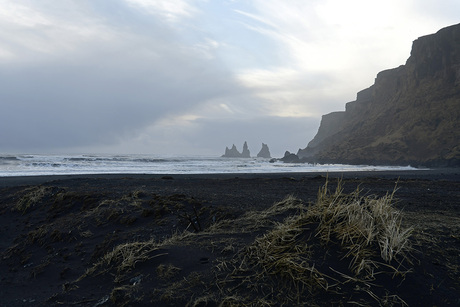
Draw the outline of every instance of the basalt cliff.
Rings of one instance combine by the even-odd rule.
[[[414,41],[410,56],[405,65],[378,73],[374,85],[359,92],[356,100],[348,103],[344,112],[334,112],[323,116],[318,132],[305,149],[299,149],[297,155],[302,161],[322,163],[375,164],[424,166],[433,167],[460,167],[460,23],[440,30],[434,34],[421,37]]]

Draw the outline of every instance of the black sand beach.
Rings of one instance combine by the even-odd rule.
[[[135,305],[158,306],[222,306],[282,305],[365,305],[460,306],[460,169],[439,169],[395,172],[302,173],[266,174],[138,175],[131,174],[18,177],[0,177],[0,306],[130,306]],[[260,270],[260,265],[249,261],[249,252],[261,241],[257,239],[267,237],[288,218],[308,210],[318,200],[318,190],[327,183],[332,192],[341,178],[344,195],[349,195],[359,187],[361,195],[383,197],[397,188],[392,205],[402,212],[402,225],[407,228],[413,227],[410,237],[411,251],[403,261],[389,263],[372,280],[361,274],[353,275],[345,261],[350,257],[338,243],[311,245],[308,257],[300,258],[312,262],[311,279],[317,278],[319,286],[297,281],[279,271]],[[313,221],[309,233],[313,240],[317,235]],[[293,240],[293,245],[302,243],[304,232]],[[290,195],[296,200],[274,206]],[[325,260],[327,255],[336,253],[341,256]]]

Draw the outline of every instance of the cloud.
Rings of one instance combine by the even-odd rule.
[[[247,87],[252,89],[256,97],[265,103],[262,108],[270,115],[291,117],[302,116],[318,117],[329,112],[343,109],[346,102],[353,100],[357,92],[371,85],[378,72],[404,64],[409,55],[412,41],[418,37],[435,31],[456,21],[451,15],[450,21],[442,19],[444,7],[433,1],[425,1],[437,7],[438,16],[425,19],[427,12],[414,3],[404,3],[394,0],[383,2],[371,2],[363,0],[354,0],[346,2],[334,0],[322,1],[297,1],[255,0],[246,11],[236,9],[237,13],[247,18],[244,25],[248,30],[256,33],[273,42],[277,59],[270,67],[242,69],[237,72],[238,79]],[[460,4],[451,4],[455,6],[460,9]]]
[[[197,13],[197,9],[186,1],[180,0],[170,0],[166,1],[158,0],[127,0],[127,2],[134,6],[137,6],[145,10],[149,13],[154,15],[158,15],[162,17],[171,22],[178,22],[183,18],[190,17]]]
[[[103,24],[87,30],[70,31],[79,28],[79,21],[71,19],[61,25],[53,16],[46,16],[45,11],[39,20],[47,20],[46,26],[37,25],[31,21],[14,25],[23,29],[31,24],[35,25],[32,36],[36,37],[37,48],[28,47],[29,39],[23,39],[20,45],[28,50],[17,56],[18,60],[5,63],[0,72],[0,98],[4,112],[0,113],[0,129],[2,133],[2,149],[12,148],[41,150],[82,145],[108,144],[119,140],[120,136],[131,137],[150,124],[172,113],[183,113],[204,101],[238,88],[227,71],[212,59],[186,45],[180,44],[180,38],[174,36],[174,31],[163,24],[157,28],[151,26],[149,36],[123,28],[111,28]],[[50,39],[52,33],[52,40],[65,41],[65,35],[76,35],[76,39],[71,41],[71,45],[63,47],[64,43],[54,44]],[[31,59],[28,53],[34,53],[37,59]],[[3,44],[7,49],[15,46]],[[22,64],[20,59],[25,59],[28,63]],[[52,47],[46,48],[48,42]]]
[[[185,60],[181,56],[179,60],[175,55],[170,54],[168,58],[162,57],[160,64],[143,55],[130,62],[130,68],[123,65],[116,65],[113,61],[126,61],[126,56],[121,56],[110,60],[110,65],[86,58],[79,66],[70,65],[65,62],[53,62],[53,65],[38,65],[33,69],[28,69],[26,74],[12,70],[0,72],[0,80],[3,88],[0,94],[3,108],[9,111],[0,114],[0,129],[9,133],[2,138],[5,143],[10,134],[13,141],[22,140],[23,145],[27,147],[35,140],[42,140],[40,148],[75,145],[79,143],[111,142],[111,136],[127,133],[132,133],[146,125],[160,119],[170,113],[185,112],[205,100],[231,89],[231,81],[220,75],[215,76],[213,70],[204,71],[190,62],[197,64],[199,60],[192,57],[178,68],[172,68]],[[165,71],[159,75],[151,75],[151,71]],[[33,134],[40,131],[42,138]],[[207,65],[206,61],[201,61],[203,66]],[[171,68],[163,67],[171,64]]]
[[[246,140],[252,144],[267,143],[281,154],[287,149],[295,150],[306,145],[316,132],[322,114],[343,109],[346,102],[353,100],[357,91],[370,86],[379,71],[403,64],[409,55],[411,42],[419,36],[432,33],[445,26],[458,22],[455,12],[460,10],[458,1],[448,0],[448,6],[434,0],[423,0],[423,4],[392,0],[381,2],[359,0],[293,1],[266,0],[236,1],[176,0],[115,0],[111,1],[69,0],[0,0],[0,151],[37,152],[62,151],[94,151],[170,153],[181,151],[220,154],[223,147]]]

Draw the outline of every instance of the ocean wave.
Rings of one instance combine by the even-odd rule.
[[[14,163],[15,163],[20,160],[15,156],[0,156],[0,165],[8,165]]]
[[[10,161],[20,160],[15,156],[0,156],[0,160],[5,161],[9,161],[12,160]]]
[[[410,167],[397,167],[393,168],[382,166],[378,167],[366,166],[335,165],[292,164],[279,162],[271,163],[265,159],[228,159],[217,157],[176,156],[136,155],[33,155],[20,154],[22,155],[6,155],[0,156],[0,176],[19,176],[65,174],[94,174],[111,173],[176,174],[235,173],[265,173],[288,172],[341,171],[369,171],[415,169]]]
[[[135,159],[131,160],[134,162],[147,163],[153,163],[170,162],[177,162],[180,160],[171,160],[159,158],[137,158],[139,159]]]

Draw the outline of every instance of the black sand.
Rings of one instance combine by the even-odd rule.
[[[364,193],[382,196],[397,187],[395,207],[403,211],[405,224],[415,228],[413,236],[415,251],[412,272],[403,280],[398,280],[396,285],[389,283],[384,285],[410,306],[460,305],[460,169],[440,169],[423,171],[323,173],[246,174],[164,175],[135,175],[129,174],[19,177],[0,177],[0,306],[61,306],[162,305],[181,306],[186,305],[215,306],[227,299],[221,294],[226,291],[216,286],[218,277],[216,269],[220,260],[232,258],[263,233],[257,231],[230,237],[201,237],[199,242],[188,239],[182,244],[172,244],[159,250],[123,273],[123,280],[115,279],[116,267],[80,278],[95,263],[122,243],[145,242],[152,238],[159,241],[181,232],[203,233],[216,222],[237,219],[250,210],[262,211],[289,195],[293,195],[307,204],[315,202],[319,188],[325,184],[327,175],[332,188],[339,178],[343,178],[345,193],[352,192],[358,185]],[[335,304],[347,304],[355,300],[377,305],[373,299],[358,296],[345,298],[343,294],[327,296]],[[239,289],[234,292],[243,297],[246,290]],[[166,274],[163,268],[176,268],[170,272]],[[309,299],[307,292],[303,297]]]

